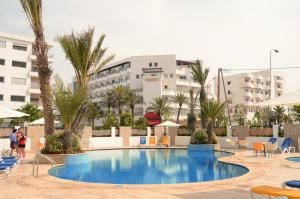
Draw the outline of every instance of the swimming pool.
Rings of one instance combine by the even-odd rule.
[[[291,157],[286,159],[289,161],[296,162],[300,162],[300,157]]]
[[[122,184],[166,184],[185,183],[211,181],[237,177],[247,173],[248,169],[242,166],[220,162],[216,159],[229,155],[223,152],[211,152],[189,151],[182,149],[124,149],[120,150],[106,150],[92,151],[82,155],[76,156],[70,156],[65,166],[57,167],[49,170],[49,174],[59,178],[77,181],[97,183]]]

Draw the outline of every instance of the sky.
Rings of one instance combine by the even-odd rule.
[[[176,54],[178,59],[192,60],[198,58],[204,61],[204,66],[211,69],[210,78],[217,74],[217,68],[234,69],[252,69],[269,67],[269,50],[275,48],[281,52],[272,56],[272,67],[300,67],[300,0],[294,0],[156,0],[43,0],[43,7],[44,27],[47,40],[53,40],[58,36],[71,33],[71,31],[81,31],[91,26],[95,27],[97,39],[102,34],[106,35],[104,46],[108,48],[108,54],[116,54],[115,61],[130,56],[139,55]],[[29,36],[34,36],[18,0],[0,0],[0,32]],[[50,53],[54,55],[55,61],[52,66],[54,72],[59,74],[66,82],[70,82],[74,74],[72,67],[66,58],[57,41]],[[279,70],[287,79],[287,91],[300,90],[300,69]],[[231,71],[235,73],[244,71]]]

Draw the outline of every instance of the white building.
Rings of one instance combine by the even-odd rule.
[[[118,85],[126,86],[143,96],[144,104],[136,107],[135,114],[138,116],[142,116],[153,99],[157,97],[166,97],[171,98],[177,93],[181,92],[189,96],[189,90],[193,88],[195,97],[201,86],[193,80],[190,67],[193,63],[189,61],[176,60],[176,55],[154,55],[152,56],[134,56],[126,58],[109,65],[109,66],[104,69],[90,81],[91,99],[96,102],[99,101],[102,93]],[[178,105],[173,103],[169,104],[173,109],[171,115],[171,119],[176,119],[176,115],[178,110]],[[183,105],[180,119],[185,119],[189,110],[187,105]]]
[[[269,70],[260,71],[249,73],[242,73],[224,76],[224,81],[227,97],[229,107],[229,111],[233,116],[235,111],[234,106],[238,104],[242,104],[246,107],[247,115],[247,119],[250,120],[253,118],[255,112],[260,110],[260,108],[255,106],[255,103],[261,102],[270,98],[270,87],[271,89],[271,98],[278,97],[284,94],[285,88],[285,83],[283,75],[276,71],[272,71],[271,87],[270,84],[270,75]],[[222,80],[221,79],[220,90],[220,100],[225,101],[224,89],[223,88]],[[214,83],[214,92],[216,97],[218,92],[217,82],[217,78],[215,78]]]
[[[19,107],[27,103],[34,103],[41,106],[40,92],[39,85],[39,80],[37,71],[36,60],[36,56],[32,50],[32,46],[34,42],[34,38],[28,38],[23,36],[7,34],[8,33],[0,33],[0,105],[14,109],[21,108]],[[49,56],[49,63],[53,63],[53,56]],[[49,48],[50,48],[54,45],[48,42]]]

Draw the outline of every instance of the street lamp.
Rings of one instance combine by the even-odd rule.
[[[272,52],[279,53],[279,50],[275,49],[271,49],[270,52],[270,71],[269,69],[270,83],[269,81],[270,85],[269,88],[270,86],[269,93],[269,99],[271,99],[271,91],[272,85],[271,87],[272,81],[272,71],[271,73],[272,67]]]

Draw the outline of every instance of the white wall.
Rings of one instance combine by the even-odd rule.
[[[175,136],[175,145],[180,146],[185,146],[189,144],[190,144],[190,140],[191,136]]]
[[[5,150],[9,150],[10,148],[10,139],[8,138],[3,138],[5,139],[0,139],[0,151]],[[27,138],[26,141],[26,145],[25,149],[26,151],[30,151],[31,149],[31,138]]]
[[[121,137],[93,137],[89,138],[89,148],[91,149],[95,148],[110,147],[122,147],[123,145],[123,138]]]

